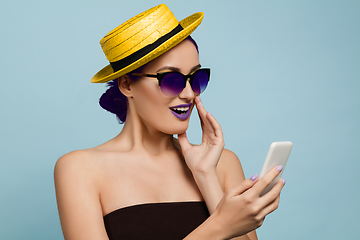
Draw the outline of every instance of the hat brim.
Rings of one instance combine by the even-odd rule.
[[[90,82],[95,83],[104,83],[110,81],[119,77],[134,70],[156,58],[162,54],[166,52],[177,45],[181,42],[193,32],[200,24],[203,18],[203,12],[198,12],[180,21],[180,25],[184,28],[181,31],[163,43],[158,47],[138,60],[121,69],[118,71],[114,72],[110,64],[103,68],[96,74],[91,78]]]

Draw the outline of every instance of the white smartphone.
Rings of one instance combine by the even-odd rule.
[[[264,195],[265,194],[270,191],[275,184],[280,180],[289,156],[293,145],[292,142],[288,141],[285,141],[281,142],[274,142],[271,144],[265,160],[262,169],[260,173],[259,178],[260,179],[269,171],[274,167],[280,165],[282,165],[283,169],[280,173],[265,189],[261,194],[260,196]]]

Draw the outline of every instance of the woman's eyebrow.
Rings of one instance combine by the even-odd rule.
[[[181,72],[179,68],[178,67],[170,66],[165,66],[161,68],[156,71],[158,72],[166,70]],[[195,66],[190,70],[190,74],[191,73],[200,68],[201,68],[201,65],[199,64]]]
[[[191,69],[190,73],[188,74],[192,73],[197,70],[201,68],[201,64],[199,64],[197,65]]]
[[[177,71],[180,72],[180,69],[176,67],[170,66],[165,66],[161,68],[156,71],[159,72],[165,70]]]

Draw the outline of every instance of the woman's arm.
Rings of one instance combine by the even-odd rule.
[[[225,192],[234,187],[235,187],[245,181],[245,177],[241,163],[236,154],[229,150],[225,149],[224,150],[219,161],[219,163],[217,169],[217,174],[219,178],[222,188]],[[236,238],[237,239],[246,239],[257,240],[256,230],[252,230],[254,231],[249,232],[245,238],[245,236]]]
[[[214,212],[224,193],[219,181],[216,171],[217,165],[224,148],[224,142],[221,127],[214,117],[210,113],[206,111],[201,102],[199,97],[195,97],[195,101],[202,129],[202,143],[199,145],[194,145],[190,144],[185,133],[177,135],[186,162],[193,175],[195,181],[207,205],[210,215]]]
[[[224,144],[223,136],[221,126],[211,114],[206,111],[198,97],[195,100],[203,134],[202,135],[202,143],[198,146],[191,145],[187,139],[186,133],[179,135],[179,142],[181,145],[185,160],[189,168],[192,172],[194,179],[207,205],[210,215],[214,212],[217,206],[224,194],[224,189],[229,189],[229,185],[221,184],[218,177],[218,166],[220,158],[224,159],[229,157],[227,151],[223,152]],[[249,236],[245,235],[238,238],[244,240],[249,240]],[[255,232],[251,233],[253,240],[257,239]],[[242,176],[244,181],[242,169],[240,169],[238,175]],[[232,181],[232,186],[239,183],[239,181]],[[233,170],[239,170],[237,168]]]
[[[266,194],[259,198],[260,193],[264,190],[279,173],[276,166],[264,176],[261,180],[255,179],[256,180],[247,179],[237,186],[232,188],[227,191],[213,214],[201,225],[186,237],[185,240],[190,240],[195,239],[199,240],[204,239],[210,240],[220,239],[218,240],[231,239],[238,236],[241,236],[261,226],[266,215],[267,215],[273,211],[278,207],[280,195],[279,196],[284,184],[281,180]]]
[[[213,209],[212,214],[215,210],[218,204],[226,191],[241,184],[245,179],[242,167],[240,162],[236,155],[232,152],[226,149],[224,149],[221,155],[220,159],[216,168],[216,174],[212,173],[208,173],[208,175],[203,173],[193,174],[198,186],[202,189],[202,193],[205,199],[212,199]],[[258,240],[255,229],[245,235],[239,237],[233,238],[239,240]],[[209,226],[209,223],[205,224]]]
[[[192,172],[195,180],[207,204],[210,214],[214,213],[215,210],[224,194],[224,192],[242,183],[245,179],[242,167],[240,161],[234,153],[228,150],[224,150],[224,142],[221,127],[214,117],[205,110],[199,98],[195,98],[195,102],[197,107],[203,133],[202,139],[202,143],[198,146],[191,145],[188,141],[185,133],[179,135],[179,142],[181,145],[185,160],[189,168]],[[236,239],[245,239],[257,240],[255,229],[245,235]]]
[[[61,157],[57,162],[54,171],[55,188],[60,219],[63,233],[66,240],[108,240],[103,221],[103,216],[98,193],[95,181],[95,176],[91,162],[87,159],[87,155],[83,150],[69,153]]]

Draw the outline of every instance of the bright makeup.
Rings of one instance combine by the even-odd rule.
[[[173,115],[177,118],[181,120],[186,120],[190,115],[192,103],[188,103],[190,104],[183,104],[170,107],[170,110]]]

